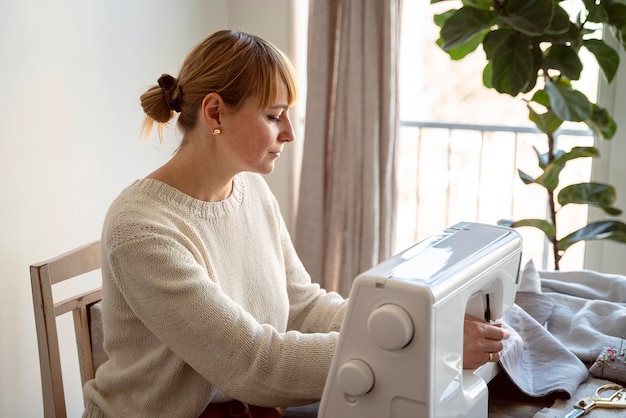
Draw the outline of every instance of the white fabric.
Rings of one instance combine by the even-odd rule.
[[[401,0],[347,0],[317,1],[311,0],[309,17],[308,80],[305,135],[296,236],[296,248],[309,272],[326,290],[336,290],[347,297],[356,275],[391,256],[395,222],[395,159],[398,130],[398,67]]]
[[[590,378],[579,386],[572,398],[568,399],[558,399],[551,407],[541,409],[533,418],[563,418],[567,414],[574,409],[574,405],[581,399],[588,396],[592,396],[599,387],[610,382],[605,380]],[[591,418],[617,418],[626,416],[626,409],[612,409],[596,408],[584,416]]]
[[[104,348],[109,358],[96,372],[96,378],[85,385],[86,417],[197,417],[211,400],[216,402],[234,399],[260,406],[285,406],[309,403],[320,399],[335,348],[346,303],[339,295],[326,292],[311,282],[292,245],[275,199],[262,177],[255,174],[243,173],[235,177],[233,192],[228,199],[213,203],[196,200],[161,182],[145,179],[139,180],[123,191],[110,207],[103,228],[102,251]]]
[[[545,396],[554,392],[564,392],[569,397],[573,396],[579,384],[587,379],[588,371],[584,364],[569,351],[532,317],[516,304],[503,317],[503,327],[511,332],[511,337],[505,341],[505,349],[501,354],[501,364],[504,370],[521,391],[530,396],[539,397]]]
[[[605,346],[619,347],[622,338],[626,333],[626,277],[618,275],[605,274],[589,271],[561,272],[553,272],[541,271],[540,274],[543,294],[551,298],[556,304],[552,315],[547,324],[550,332],[575,354],[584,361],[594,361]]]
[[[607,274],[587,270],[575,271],[537,271],[531,261],[521,273],[520,289],[525,291],[518,294],[518,299],[523,299],[522,307],[530,313],[536,315],[550,334],[579,359],[589,364],[595,360],[605,346],[621,347],[622,337],[626,332],[626,277],[621,275]],[[552,407],[542,409],[534,418],[561,418],[573,408],[574,403],[584,397],[594,393],[599,386],[608,382],[600,379],[588,378],[578,386],[570,399],[559,399]],[[626,410],[594,409],[590,416],[600,418],[626,416]],[[558,368],[561,364],[554,364],[552,368]]]

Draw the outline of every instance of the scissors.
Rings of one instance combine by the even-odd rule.
[[[574,405],[574,409],[563,418],[576,418],[584,415],[595,408],[617,409],[622,408],[626,409],[626,389],[620,385],[616,384],[606,384],[599,387],[596,391],[594,395],[583,398]],[[601,392],[613,391],[607,397],[603,396]]]

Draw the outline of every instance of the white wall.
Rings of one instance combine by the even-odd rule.
[[[138,100],[140,93],[164,72],[176,73],[189,49],[210,33],[223,28],[241,29],[267,38],[285,51],[292,50],[291,15],[295,0],[177,0],[69,0],[54,2],[39,0],[0,0],[0,35],[0,191],[3,195],[0,207],[1,230],[0,247],[0,417],[42,417],[39,369],[28,266],[99,237],[102,219],[111,200],[134,179],[143,176],[165,161],[177,145],[175,135],[169,135],[164,145],[141,139],[139,133],[143,115]],[[292,213],[292,177],[287,170],[292,166],[287,155],[280,160],[286,168],[269,180],[288,216]],[[82,400],[79,393],[70,399],[73,416],[80,416]],[[72,340],[71,330],[64,337]]]
[[[613,38],[609,36],[615,48],[620,50],[620,67],[612,83],[608,85],[601,79],[599,91],[599,103],[609,110],[619,127],[614,138],[609,141],[598,140],[596,144],[600,152],[600,157],[594,160],[592,177],[597,181],[610,183],[616,188],[617,198],[615,205],[623,211],[622,215],[616,218],[610,217],[600,210],[590,210],[590,220],[602,220],[615,219],[626,223],[626,165],[624,161],[626,154],[626,55]],[[591,241],[586,244],[585,268],[608,273],[626,275],[626,244],[605,240],[603,241]]]

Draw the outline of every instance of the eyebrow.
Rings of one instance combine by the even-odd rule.
[[[288,105],[280,104],[278,105],[272,106],[267,109],[273,110],[276,109],[288,110],[289,108],[289,106]]]

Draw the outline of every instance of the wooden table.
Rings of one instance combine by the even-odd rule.
[[[513,384],[505,373],[501,373],[489,383],[489,411],[488,418],[532,418],[541,408],[551,406],[557,398],[556,395],[540,398],[531,398],[524,394]],[[295,408],[289,408],[283,417],[286,418],[316,418],[319,404],[313,404]],[[357,417],[335,417],[338,418],[359,418]]]

